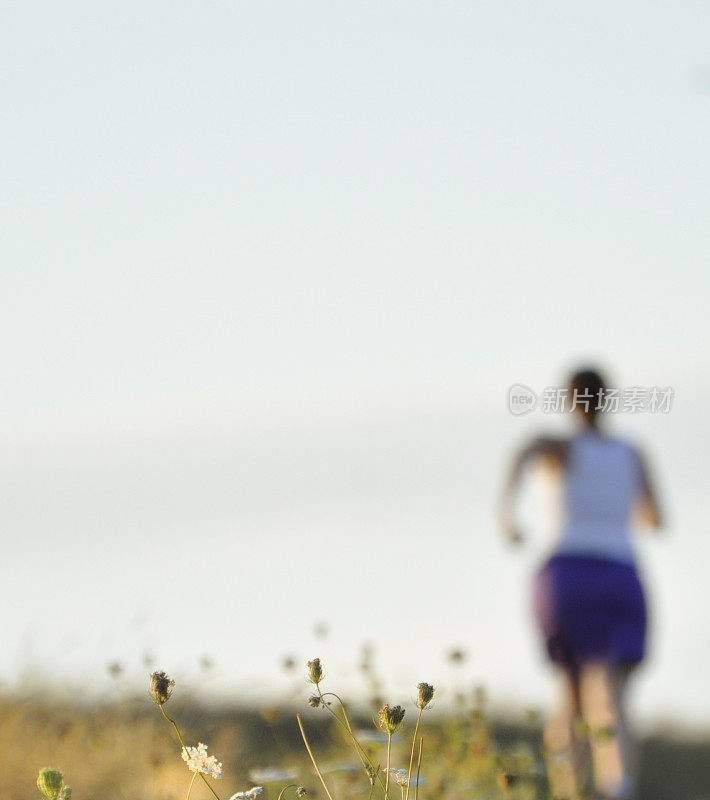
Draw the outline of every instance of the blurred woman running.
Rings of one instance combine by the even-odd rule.
[[[537,458],[560,471],[563,487],[563,523],[552,554],[535,575],[533,607],[551,661],[561,669],[562,689],[559,706],[546,722],[544,740],[553,797],[574,800],[580,796],[586,739],[591,747],[594,786],[601,798],[630,798],[634,791],[634,753],[623,701],[629,676],[644,657],[647,620],[644,594],[637,572],[631,534],[632,517],[637,516],[650,527],[660,527],[659,507],[643,457],[633,445],[601,431],[599,410],[604,404],[605,384],[596,370],[576,372],[569,384],[569,397],[574,398],[581,429],[569,439],[540,437],[521,450],[514,461],[503,495],[502,522],[506,535],[514,544],[522,541],[512,511],[524,467]]]

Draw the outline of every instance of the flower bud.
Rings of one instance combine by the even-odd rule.
[[[434,687],[430,684],[424,682],[418,683],[418,691],[417,706],[422,710],[424,710],[432,700],[434,693]]]
[[[312,683],[318,685],[323,678],[323,672],[320,658],[316,658],[313,660],[307,662],[309,673],[309,678]]]
[[[53,768],[46,767],[40,770],[37,781],[37,786],[41,793],[49,800],[53,800],[58,797],[63,785],[63,775],[60,770]]]
[[[168,701],[171,695],[173,686],[175,685],[175,681],[171,679],[164,671],[156,671],[151,674],[150,679],[150,692],[155,703],[161,706]]]
[[[383,729],[388,735],[393,735],[402,722],[406,711],[401,706],[397,705],[392,707],[386,703],[379,712],[380,723]]]

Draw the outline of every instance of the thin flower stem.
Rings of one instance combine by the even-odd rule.
[[[282,800],[282,798],[287,789],[292,788],[297,788],[297,784],[289,784],[282,789],[278,796],[277,800]]]
[[[161,703],[160,708],[163,715],[166,719],[174,728],[183,750],[187,747],[177,724],[173,719],[168,716],[164,709],[164,707]],[[194,774],[199,774],[201,778],[210,791],[217,800],[222,800],[208,781],[206,777],[203,773],[199,772]]]
[[[191,780],[189,786],[186,798],[186,800],[189,800],[192,788],[196,777],[198,773],[193,771],[193,775]]]
[[[419,748],[417,766],[417,771],[415,789],[415,800],[418,800],[418,794],[420,778],[420,770],[422,754],[423,742],[423,736],[419,741]]]
[[[386,800],[389,800],[388,793],[388,789],[390,773],[390,765],[391,743],[391,733],[388,732],[387,754],[386,767],[385,796]]]
[[[386,788],[378,769],[376,769],[367,753],[355,736],[346,713],[345,706],[341,698],[335,692],[327,692],[323,693],[318,685],[316,687],[318,691],[324,707],[336,721],[347,733],[356,747],[356,751],[369,777],[368,766],[379,782],[383,789]],[[344,723],[323,699],[327,696],[331,696],[336,698],[340,706],[344,719]]]
[[[420,707],[415,727],[413,737],[407,776],[407,786],[405,800],[408,800],[411,780],[411,772],[412,768],[414,751],[417,737],[418,730],[422,714],[423,709]]]
[[[297,720],[304,743],[317,775],[324,789],[329,800],[333,800],[332,795],[331,795],[319,769],[308,742],[302,723],[300,715],[297,714]]]

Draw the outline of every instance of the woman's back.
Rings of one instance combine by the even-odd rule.
[[[589,429],[570,439],[563,477],[563,524],[555,552],[585,554],[633,562],[634,556],[630,525],[632,512],[641,490],[641,474],[639,458],[635,449],[619,438],[601,435],[596,431]]]
[[[628,675],[644,659],[647,621],[645,595],[636,568],[631,537],[632,516],[652,527],[659,527],[661,517],[647,467],[639,451],[621,439],[603,435],[600,413],[605,407],[606,383],[596,370],[581,370],[571,377],[568,390],[583,431],[571,438],[539,436],[516,453],[501,499],[501,524],[510,543],[519,544],[525,540],[515,520],[514,503],[526,465],[537,462],[553,467],[562,479],[563,522],[554,552],[535,573],[533,606],[548,657],[565,672],[559,713],[549,718],[545,731],[551,792],[556,797],[578,797],[588,778],[578,755],[588,743],[592,752],[595,796],[625,798],[633,795],[633,762],[630,736],[622,706]],[[612,729],[613,737],[579,736],[577,723],[581,715],[588,731]],[[581,398],[598,398],[598,402],[576,402]]]

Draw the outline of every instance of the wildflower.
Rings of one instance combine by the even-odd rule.
[[[120,679],[120,678],[123,673],[124,669],[122,664],[117,661],[113,661],[107,666],[107,670],[112,679],[116,680]]]
[[[150,677],[150,692],[155,703],[161,706],[168,701],[171,695],[173,686],[175,685],[175,681],[171,679],[164,671],[154,671]]]
[[[464,662],[466,658],[466,653],[463,649],[459,648],[452,648],[448,653],[448,659],[454,664],[460,664]]]
[[[395,732],[402,722],[406,711],[401,706],[397,705],[392,707],[386,703],[379,712],[380,723],[384,731],[390,736]]]
[[[196,773],[199,772],[210,776],[215,779],[222,778],[222,763],[217,761],[216,756],[208,756],[207,751],[207,746],[202,743],[198,743],[197,747],[184,747],[182,751],[182,758],[187,764],[189,770]]]
[[[313,695],[308,698],[308,705],[314,708],[317,708],[321,706],[322,702],[321,698],[316,695]]]
[[[318,685],[323,678],[323,672],[320,658],[316,658],[313,660],[307,662],[309,673],[309,679],[313,684]]]
[[[298,798],[302,798],[308,794],[308,790],[304,787],[299,785],[296,789],[296,794]]]
[[[418,683],[418,694],[417,705],[422,711],[426,708],[432,699],[435,691],[433,686],[424,682]]]
[[[389,771],[392,775],[396,784],[400,786],[405,786],[408,784],[409,776],[408,770],[399,768],[390,768]]]
[[[253,800],[257,797],[262,794],[263,790],[263,786],[254,786],[249,790],[241,792],[236,793],[229,798],[229,800]]]
[[[62,772],[56,768],[46,767],[39,771],[37,782],[37,786],[41,793],[49,800],[57,798],[64,785]]]

